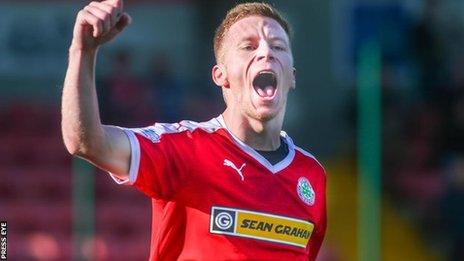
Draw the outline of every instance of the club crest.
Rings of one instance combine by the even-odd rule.
[[[297,193],[301,200],[308,205],[312,206],[315,202],[315,193],[308,179],[304,177],[300,177],[298,180],[297,187]]]

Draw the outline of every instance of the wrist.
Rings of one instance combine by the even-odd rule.
[[[94,70],[98,49],[99,48],[91,49],[84,49],[74,45],[71,45],[69,49],[69,65],[71,66],[72,64],[80,66],[85,66],[82,68],[87,68],[90,70]]]
[[[91,57],[96,55],[98,51],[98,47],[94,48],[83,48],[74,44],[71,44],[70,48],[69,46],[69,55],[72,56],[89,56]]]

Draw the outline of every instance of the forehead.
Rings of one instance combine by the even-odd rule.
[[[289,40],[287,34],[280,24],[275,20],[271,18],[267,17],[259,16],[250,16],[239,20],[230,27],[227,33],[226,39],[233,42],[238,41],[249,38],[257,38],[261,37],[270,38],[281,38],[288,42]]]

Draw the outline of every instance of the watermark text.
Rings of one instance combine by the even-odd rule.
[[[0,260],[6,260],[7,258],[7,222],[5,221],[0,221]]]

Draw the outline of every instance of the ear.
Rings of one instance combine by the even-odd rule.
[[[291,88],[292,90],[296,89],[296,68],[293,68],[293,74]]]
[[[212,71],[212,78],[215,84],[220,87],[224,87],[229,88],[229,83],[227,77],[227,72],[225,68],[222,64],[217,64],[213,66]]]

